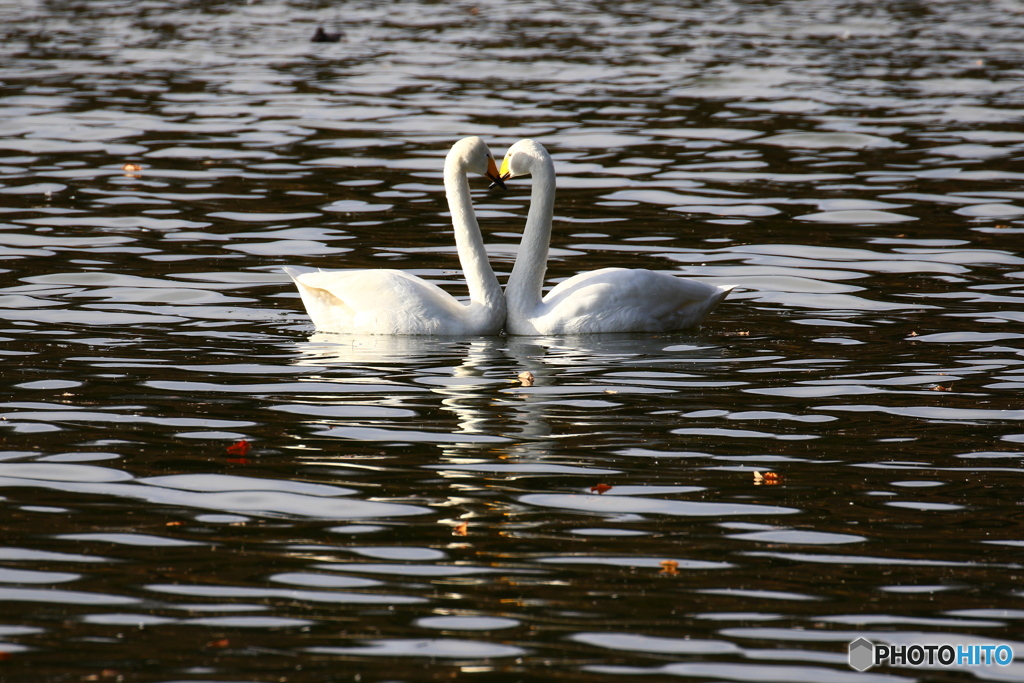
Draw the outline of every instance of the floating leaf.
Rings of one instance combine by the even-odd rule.
[[[243,457],[249,453],[251,449],[249,442],[243,439],[232,444],[226,448],[227,453],[234,455],[243,456]]]
[[[604,483],[600,483],[589,488],[591,493],[596,493],[600,495],[612,489],[612,486]]]
[[[533,386],[535,379],[534,375],[529,371],[524,371],[519,373],[517,377],[520,382],[522,386],[527,387]]]
[[[678,562],[673,560],[664,560],[659,563],[661,568],[659,573],[669,575],[678,575]]]
[[[755,485],[765,484],[766,485],[775,485],[781,482],[783,476],[775,472],[766,472],[763,474],[757,471],[756,470],[753,474]]]
[[[462,536],[468,536],[468,522],[462,522],[453,527],[453,535]]]

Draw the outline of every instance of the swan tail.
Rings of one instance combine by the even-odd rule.
[[[298,290],[307,314],[311,319],[316,329],[320,331],[339,332],[349,331],[353,325],[353,319],[356,313],[346,302],[324,287],[317,286],[317,282],[303,282],[304,276],[319,273],[323,271],[284,266],[283,271],[290,276]]]
[[[671,315],[665,330],[679,330],[698,326],[713,313],[721,302],[726,299],[735,286],[715,286],[705,285],[712,290],[696,299],[686,302]]]
[[[708,298],[700,313],[697,321],[693,324],[695,325],[700,323],[712,313],[713,313],[720,303],[726,299],[735,286],[731,285],[723,287],[716,287],[716,291]]]
[[[298,283],[299,277],[304,274],[310,272],[316,272],[311,269],[291,266],[282,266],[282,270],[295,282]]]

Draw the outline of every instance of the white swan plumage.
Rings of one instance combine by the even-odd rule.
[[[506,153],[499,172],[503,181],[515,176],[532,175],[533,183],[527,221],[515,263],[505,289],[507,312],[505,331],[513,335],[551,335],[629,332],[660,332],[677,330],[695,326],[708,316],[727,295],[733,287],[717,287],[701,282],[643,269],[607,268],[578,274],[558,284],[542,297],[552,225],[556,181],[553,161],[542,145],[527,138],[516,143]]]
[[[464,304],[436,285],[401,270],[376,269],[302,272],[293,268],[284,268],[296,284],[307,312],[318,331],[363,334],[414,335],[490,335],[499,333],[505,321],[505,302],[500,285],[489,263],[481,232],[473,209],[467,174],[477,173],[501,184],[495,160],[485,143],[479,137],[468,137],[456,142],[447,155],[444,166],[444,180],[460,261],[468,284],[469,302]]]

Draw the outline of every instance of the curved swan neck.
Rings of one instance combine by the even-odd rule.
[[[451,213],[455,239],[462,268],[467,282],[471,305],[481,305],[490,309],[498,308],[498,314],[504,316],[504,304],[500,286],[488,260],[483,238],[473,208],[469,184],[466,171],[458,161],[448,157],[444,169],[444,182],[449,208]]]
[[[552,225],[556,183],[553,162],[548,154],[532,157],[530,170],[533,181],[530,206],[523,235],[513,269],[506,286],[506,297],[510,311],[520,312],[531,311],[542,301],[542,289],[546,271]]]

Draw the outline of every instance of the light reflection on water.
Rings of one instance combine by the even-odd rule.
[[[0,546],[0,647],[14,676],[53,679],[122,676],[138,680],[405,679],[452,674],[500,679],[663,677],[727,680],[1021,680],[1022,665],[934,671],[901,667],[855,672],[846,665],[846,643],[862,635],[880,643],[1009,643],[1019,656],[1022,429],[1023,216],[1020,3],[689,3],[644,1],[629,3],[117,3],[0,3],[7,21],[0,47],[0,355],[4,356],[0,464],[6,538]],[[549,283],[601,266],[644,267],[739,287],[701,329],[676,334],[551,338],[406,339],[314,334],[281,267],[400,267],[464,295],[440,179],[444,153],[457,137],[481,134],[498,156],[519,137],[536,137],[553,153],[559,178]],[[528,203],[527,180],[502,193],[474,184],[474,201],[499,279],[510,272]],[[340,43],[309,43],[316,25],[345,33]],[[249,455],[225,450],[241,438],[254,445]],[[769,470],[783,475],[776,485],[753,477]]]

